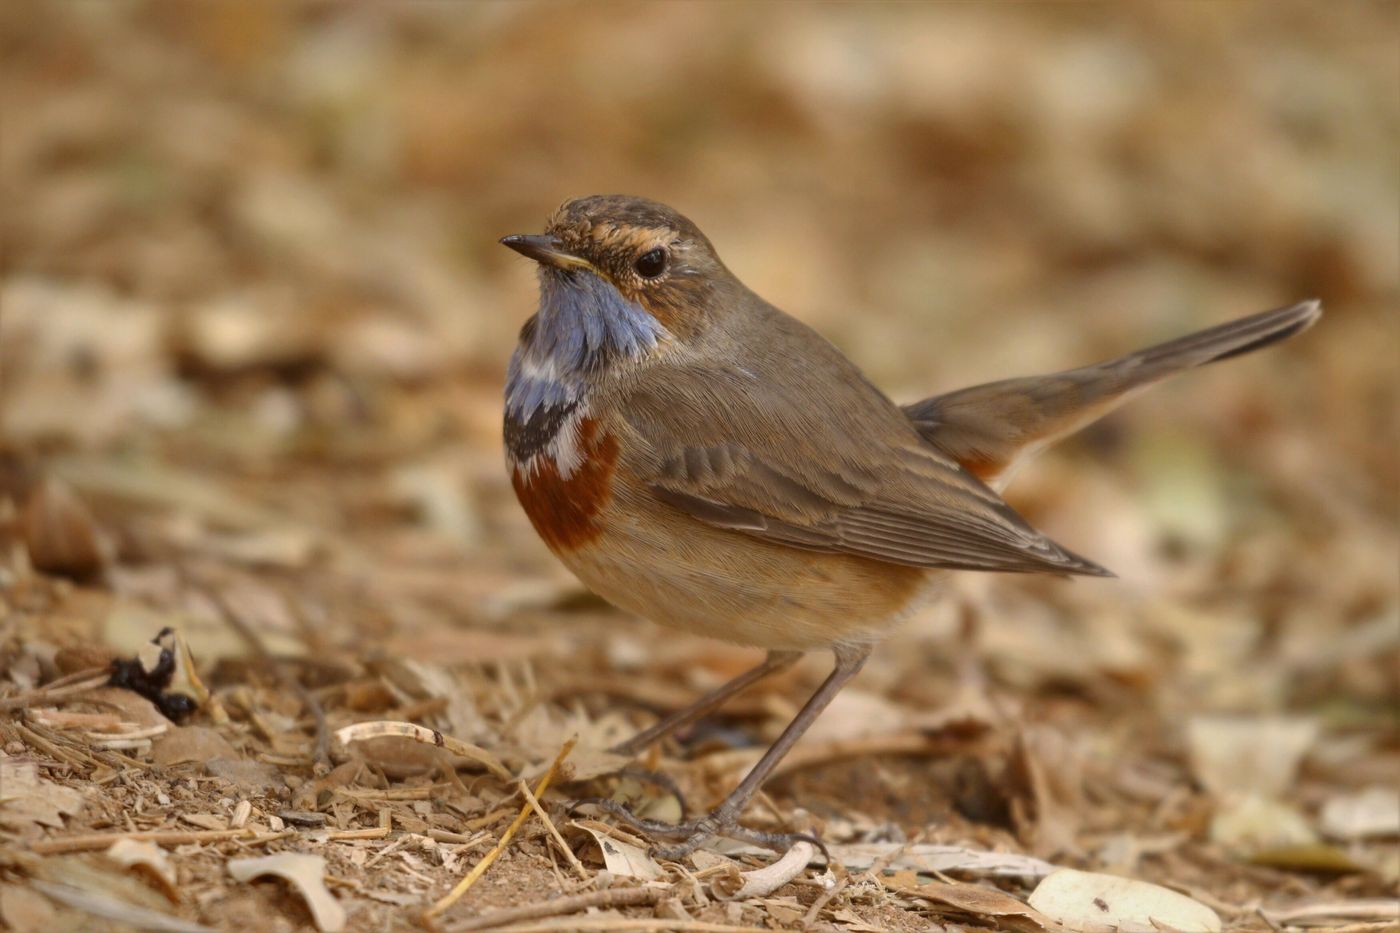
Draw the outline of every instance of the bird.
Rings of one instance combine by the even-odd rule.
[[[1321,302],[1311,300],[1241,318],[1109,361],[1053,374],[1001,380],[898,406],[829,341],[745,287],[693,221],[659,202],[628,195],[595,195],[568,200],[549,217],[543,234],[505,235],[499,242],[537,263],[540,305],[523,326],[506,374],[503,437],[510,482],[530,523],[551,551],[588,587],[615,606],[670,628],[768,650],[763,662],[612,749],[632,756],[811,651],[831,651],[833,670],[742,781],[713,811],[676,824],[642,819],[614,802],[604,809],[669,844],[652,847],[657,857],[681,858],[717,836],[782,850],[807,834],[759,832],[738,822],[745,807],[774,768],[872,653],[952,570],[1107,577],[1111,572],[1038,532],[999,495],[1014,470],[1037,451],[1085,426],[1144,389],[1181,371],[1261,349],[1303,331],[1320,318]]]

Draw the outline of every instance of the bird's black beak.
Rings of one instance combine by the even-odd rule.
[[[518,234],[502,237],[499,242],[521,254],[542,264],[562,268],[580,268],[591,269],[592,265],[588,261],[565,250],[554,237],[546,235],[528,235]]]

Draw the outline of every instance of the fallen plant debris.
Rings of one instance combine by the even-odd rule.
[[[647,5],[619,14],[589,5],[475,4],[35,3],[0,5],[0,925],[16,931],[402,929],[620,930],[917,931],[1169,926],[1234,931],[1395,930],[1400,871],[1394,671],[1400,662],[1394,294],[1398,291],[1393,14],[1384,4],[905,5]],[[630,619],[584,592],[540,545],[514,500],[501,461],[501,384],[534,287],[494,240],[607,183],[677,205],[714,235],[746,282],[817,327],[903,400],[988,378],[1082,364],[1251,310],[1317,294],[1329,315],[1305,340],[1148,397],[1023,471],[1007,494],[1036,525],[1120,574],[1110,585],[958,575],[866,666],[744,815],[756,829],[815,832],[831,855],[717,844],[677,863],[652,856],[653,842],[573,805],[596,796],[665,822],[703,813],[757,758],[823,676],[820,662],[797,664],[634,760],[606,750],[754,664],[755,654]],[[312,873],[235,878],[291,861]]]

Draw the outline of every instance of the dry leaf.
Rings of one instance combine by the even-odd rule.
[[[50,898],[94,916],[114,921],[121,928],[130,928],[158,933],[214,933],[212,928],[175,917],[152,908],[129,903],[99,889],[86,889],[63,883],[34,879],[30,884]]]
[[[1080,933],[1159,933],[1164,928],[1193,933],[1218,933],[1222,928],[1220,919],[1212,909],[1186,896],[1154,884],[1116,876],[1065,869],[1061,869],[1044,879],[1030,896],[1029,903],[1045,915]]]
[[[52,903],[36,891],[24,886],[7,884],[0,887],[0,924],[14,933],[49,933],[57,928],[57,912]]]
[[[181,899],[177,885],[177,877],[175,869],[161,848],[152,842],[122,839],[113,843],[105,853],[108,858],[129,869],[134,869],[155,881],[167,898],[173,903],[179,903]]]
[[[1316,836],[1305,818],[1293,806],[1277,800],[1255,795],[1250,795],[1240,798],[1233,798],[1221,805],[1211,822],[1210,835],[1212,840],[1236,852],[1253,853],[1266,849],[1307,845],[1316,841]]]
[[[955,873],[991,877],[1039,879],[1059,869],[1054,864],[1020,853],[987,851],[958,846],[896,843],[851,843],[827,846],[832,861],[852,872],[864,871],[893,857],[885,866],[890,870],[915,872],[921,874]],[[771,851],[754,846],[742,845],[725,850],[734,855],[768,855]],[[699,859],[707,850],[701,850],[692,857],[700,868]]]
[[[1035,908],[1001,891],[975,884],[952,884],[941,882],[918,883],[916,875],[912,872],[900,872],[890,878],[882,878],[881,882],[890,889],[952,907],[959,912],[979,918],[992,918],[1000,928],[1056,931],[1060,929],[1059,925]]]
[[[1400,834],[1400,792],[1394,788],[1376,785],[1353,794],[1335,796],[1326,801],[1319,816],[1319,825],[1323,833],[1331,838],[1348,841],[1357,839],[1394,837]]]
[[[241,757],[229,742],[215,730],[200,726],[175,727],[154,742],[152,759],[158,766],[165,767],[188,762],[205,762],[218,758],[237,760]]]
[[[79,791],[49,781],[40,777],[35,763],[8,758],[0,758],[0,824],[20,831],[36,824],[53,828],[62,828],[65,817],[77,814],[83,808],[84,798]]]
[[[1193,772],[1204,788],[1219,800],[1235,794],[1255,794],[1268,797],[1281,796],[1292,784],[1300,762],[1318,736],[1318,725],[1314,720],[1298,717],[1195,716],[1188,725],[1188,741]]]
[[[897,732],[906,727],[907,713],[905,708],[875,693],[856,689],[847,689],[840,692],[806,733],[807,742],[836,741],[868,737],[874,735]]]
[[[1013,819],[1021,840],[1037,854],[1051,856],[1076,849],[1080,814],[1084,812],[1081,757],[1070,739],[1050,728],[1025,729],[1018,735],[1007,774],[1014,789],[1011,804]]]
[[[269,856],[231,860],[226,864],[230,875],[239,881],[245,882],[257,877],[271,874],[285,879],[295,887],[306,902],[318,929],[324,933],[334,933],[344,928],[346,920],[344,908],[327,889],[324,882],[326,863],[322,856],[294,853],[283,853]]]
[[[27,499],[22,519],[24,539],[32,564],[41,571],[79,579],[90,577],[100,569],[103,562],[95,521],[89,509],[67,484],[55,478],[48,478],[38,484]]]
[[[594,839],[601,851],[606,869],[613,874],[620,877],[636,877],[645,880],[655,880],[664,876],[664,871],[651,857],[645,849],[619,840],[608,835],[604,832],[586,825],[581,825]]]

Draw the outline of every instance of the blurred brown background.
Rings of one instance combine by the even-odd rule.
[[[1162,388],[1023,471],[1009,498],[1059,540],[1119,572],[1119,584],[966,580],[960,600],[928,610],[863,678],[864,689],[920,711],[940,706],[955,688],[950,648],[962,630],[997,686],[1051,720],[1063,711],[1037,691],[1099,699],[1066,715],[1100,723],[1139,715],[1173,749],[1184,717],[1204,711],[1304,712],[1375,738],[1393,699],[1396,650],[1400,192],[1397,183],[1400,48],[1395,3],[1234,2],[930,4],[100,2],[76,0],[0,6],[0,537],[0,600],[32,647],[95,636],[132,603],[164,616],[210,614],[169,572],[176,558],[248,592],[249,617],[265,631],[347,659],[476,628],[517,642],[473,642],[470,657],[543,656],[559,675],[675,669],[697,690],[749,658],[738,651],[659,635],[584,598],[530,532],[506,485],[499,444],[500,388],[516,331],[535,305],[533,271],[495,239],[537,229],[559,201],[582,194],[626,191],[671,203],[695,220],[748,285],[832,338],[899,401],[987,379],[1079,365],[1249,312],[1316,296],[1327,310],[1318,328],[1270,352],[1194,374]],[[41,478],[61,477],[88,503],[103,549],[101,577],[76,590],[44,590],[18,544],[19,514]]]

